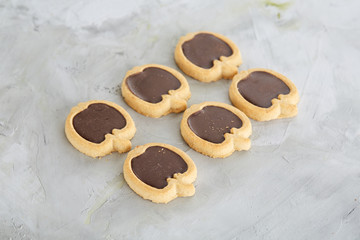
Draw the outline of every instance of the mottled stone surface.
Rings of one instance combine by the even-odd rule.
[[[167,236],[178,239],[358,239],[360,235],[360,107],[360,83],[359,79],[360,35],[359,1],[300,1],[278,4],[267,1],[217,1],[213,0],[203,1],[102,1],[98,0],[28,1],[0,0],[0,239],[162,239]],[[173,114],[157,119],[147,118],[133,111],[121,98],[119,87],[126,72],[134,66],[152,63],[163,64],[177,69],[172,55],[180,35],[201,30],[219,32],[235,41],[242,53],[244,63],[239,70],[258,67],[270,68],[287,76],[297,85],[300,95],[299,114],[296,118],[264,122],[253,121],[252,148],[247,152],[237,152],[227,159],[219,160],[210,159],[190,149],[182,139],[178,130],[182,114]],[[74,149],[64,135],[64,121],[71,108],[81,102],[94,99],[112,100],[126,109],[132,115],[138,130],[132,141],[134,146],[152,142],[162,142],[171,144],[185,151],[192,157],[198,168],[195,197],[179,198],[165,205],[152,203],[144,200],[123,184],[122,167],[126,154],[115,153],[100,160],[92,159]],[[187,77],[192,93],[189,105],[205,101],[217,101],[229,103],[228,92],[230,81],[224,79],[214,83],[202,83]]]

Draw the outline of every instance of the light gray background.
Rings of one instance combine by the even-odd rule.
[[[359,0],[299,1],[277,5],[267,1],[224,1],[206,0],[152,1],[138,0],[134,1],[100,0],[76,1],[0,0],[0,239],[168,239],[263,239],[360,239],[360,108],[360,40]],[[299,113],[296,118],[266,122],[253,121],[252,148],[247,152],[237,152],[227,159],[210,159],[190,149],[182,139],[179,132],[180,114],[173,114],[157,119],[146,118],[129,108],[121,98],[119,86],[125,73],[134,66],[152,63],[163,64],[177,69],[173,59],[173,51],[180,36],[199,30],[214,31],[227,36],[237,44],[243,56],[244,63],[239,70],[257,67],[270,68],[287,76],[297,85],[300,94]],[[69,145],[64,133],[64,121],[71,108],[79,102],[94,99],[110,100],[124,107],[135,120],[137,132],[132,142],[134,146],[152,142],[162,142],[171,144],[185,151],[192,157],[198,168],[195,197],[179,198],[166,205],[158,205],[142,199],[123,182],[122,165],[126,155],[114,153],[100,160],[88,158]],[[207,84],[188,78],[192,94],[189,105],[208,100],[230,103],[228,96],[229,80]]]

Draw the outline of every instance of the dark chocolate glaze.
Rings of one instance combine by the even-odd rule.
[[[214,143],[221,143],[225,140],[224,133],[230,133],[231,128],[239,128],[242,126],[242,122],[240,118],[230,111],[224,108],[215,106],[206,106],[201,110],[196,112],[189,116],[187,122],[190,128],[196,135],[205,140]]]
[[[158,146],[153,146],[146,149],[144,153],[132,159],[131,165],[132,170],[137,177],[143,182],[153,187],[160,189],[165,188],[168,184],[167,179],[172,178],[175,173],[183,173],[187,171],[188,167],[187,163],[176,153],[164,147]]]
[[[112,133],[112,129],[122,129],[126,124],[126,120],[120,112],[114,108],[106,104],[100,103],[89,104],[88,108],[78,113],[73,119],[73,125],[76,131],[80,136],[89,141],[95,143],[100,143],[105,140],[105,135],[108,133]]]
[[[131,92],[143,100],[152,103],[157,103],[162,101],[162,94],[168,94],[169,90],[173,90],[178,89],[181,85],[180,81],[176,77],[166,70],[154,67],[150,67],[145,69],[141,72],[134,74],[130,76],[126,79],[126,83]]]
[[[289,87],[280,79],[273,75],[267,72],[260,71],[256,71],[251,73],[244,79],[240,81],[237,86],[239,93],[249,102],[255,105],[263,108],[267,108],[272,106],[271,100],[278,97],[279,94],[288,94],[290,91]]]
[[[233,51],[227,43],[222,40],[211,34],[205,33],[200,33],[195,35],[193,39],[187,41],[182,44],[182,49],[184,54],[186,58],[194,64],[202,68],[209,69],[213,66],[213,60],[219,60],[221,55],[227,57],[232,55]]]

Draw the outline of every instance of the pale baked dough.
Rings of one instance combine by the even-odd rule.
[[[182,71],[193,78],[203,82],[209,82],[216,81],[223,78],[226,79],[230,79],[238,72],[238,68],[242,63],[241,53],[238,48],[231,40],[224,36],[216,33],[204,31],[190,33],[180,38],[180,39],[176,47],[174,57],[177,64]],[[182,47],[183,43],[190,40],[194,38],[194,36],[201,33],[204,33],[213,35],[227,43],[234,53],[230,57],[222,56],[221,55],[220,60],[214,60],[214,64],[212,68],[208,69],[197,66],[187,59],[183,52]]]
[[[181,150],[173,146],[167,144],[159,143],[149,143],[144,145],[138,146],[129,152],[123,166],[123,171],[124,177],[130,188],[142,197],[156,203],[167,203],[177,197],[182,197],[193,196],[195,193],[195,188],[193,184],[197,176],[197,170],[195,165],[191,158],[187,154]],[[131,164],[132,159],[144,153],[146,149],[153,146],[158,146],[166,148],[178,154],[186,163],[188,167],[187,172],[174,174],[173,178],[167,178],[168,185],[162,189],[155,188],[141,181],[134,173],[132,169]]]
[[[83,102],[72,108],[65,122],[65,132],[66,136],[71,144],[77,149],[81,152],[91,157],[101,157],[116,151],[120,153],[126,152],[131,149],[131,144],[130,139],[132,139],[135,134],[136,130],[134,122],[129,114],[121,107],[113,102],[101,100],[91,100],[93,101]],[[122,114],[126,121],[125,127],[121,129],[113,129],[112,134],[106,134],[104,142],[98,143],[94,143],[87,140],[80,136],[76,131],[73,125],[73,118],[79,113],[84,110],[88,108],[88,106],[95,103],[101,103],[105,104],[114,108]]]
[[[174,69],[166,66],[155,64],[149,64],[135,67],[127,72],[123,80],[121,89],[123,97],[126,103],[136,111],[141,114],[149,117],[156,118],[166,115],[172,112],[177,113],[184,111],[187,107],[187,101],[191,96],[190,88],[187,81],[183,75]],[[170,73],[174,76],[179,80],[181,85],[180,88],[173,90],[169,90],[168,94],[162,95],[162,101],[155,103],[151,103],[143,100],[131,92],[126,83],[126,79],[130,76],[137,73],[141,72],[145,69],[150,67],[159,68],[164,70]]]
[[[249,117],[258,121],[267,121],[275,119],[286,118],[292,117],[296,116],[298,112],[296,104],[299,102],[299,96],[298,91],[295,85],[286,77],[281,74],[269,69],[257,68],[245,70],[234,76],[231,85],[229,89],[229,96],[234,106],[235,106],[245,113]],[[272,105],[268,108],[263,108],[255,105],[247,101],[240,93],[237,88],[238,82],[246,78],[250,73],[260,71],[269,73],[273,75],[281,80],[289,87],[290,91],[288,94],[281,94],[276,98],[272,99]]]
[[[180,127],[182,136],[189,146],[195,150],[203,154],[213,158],[224,158],[232,154],[235,150],[239,151],[244,150],[249,150],[251,146],[251,142],[249,138],[252,132],[251,122],[245,114],[238,109],[230,105],[224,103],[216,102],[204,102],[202,103],[193,105],[184,112]],[[213,143],[205,140],[196,135],[190,128],[187,121],[189,116],[196,112],[200,110],[207,106],[215,106],[224,108],[230,111],[240,118],[242,122],[241,128],[232,128],[230,133],[224,133],[225,140],[221,143]]]

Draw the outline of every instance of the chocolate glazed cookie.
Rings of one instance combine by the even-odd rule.
[[[298,92],[295,85],[286,77],[274,71],[267,69],[259,69],[251,69],[247,71],[243,71],[236,75],[233,80],[229,90],[229,95],[231,100],[234,105],[245,113],[249,117],[259,121],[266,121],[274,119],[292,117],[297,115],[297,104],[299,100]]]
[[[233,51],[228,44],[224,41],[217,37],[212,34],[206,33],[200,33],[195,35],[193,39],[187,41],[182,44],[182,50],[186,58],[191,62],[199,67],[207,69],[213,68],[214,64],[214,60],[220,60],[220,56],[230,57],[233,53]]]
[[[241,128],[242,122],[240,118],[236,115],[230,111],[222,107],[215,106],[209,105],[194,113],[189,116],[187,120],[188,125],[193,132],[198,136],[204,140],[217,144],[222,143],[225,139],[224,135],[227,133],[230,133],[232,128]]]
[[[95,100],[81,103],[71,109],[65,123],[65,133],[70,143],[81,152],[92,157],[101,157],[117,150],[120,153],[129,151],[131,148],[131,144],[130,140],[134,135],[136,131],[135,125],[131,117],[123,108],[112,102]]]
[[[73,125],[75,130],[80,136],[89,141],[95,143],[100,143],[104,141],[106,134],[111,134],[114,129],[123,129],[126,125],[126,120],[120,112],[114,108],[106,104],[102,103],[92,103],[84,110],[75,115],[73,119]]]
[[[200,81],[207,82],[215,81],[221,79],[221,78],[230,79],[238,72],[237,68],[242,62],[240,51],[234,43],[229,39],[219,34],[210,32],[198,32],[194,33],[190,33],[185,36],[180,38],[175,50],[175,60],[180,69],[190,76]]]
[[[179,149],[167,144],[157,143],[150,143],[145,145],[139,146],[132,150],[128,155],[124,163],[123,171],[125,180],[134,191],[145,199],[148,199],[157,203],[166,203],[177,197],[193,196],[195,192],[195,189],[192,183],[195,181],[197,173],[196,167],[195,165],[189,156]]]
[[[146,116],[157,118],[172,112],[177,113],[185,110],[187,106],[187,101],[191,95],[188,83],[182,74],[171,68],[164,66],[154,64],[144,65],[145,66],[136,67],[126,73],[122,85],[122,94],[126,103],[138,112]]]
[[[240,151],[249,149],[251,145],[250,139],[248,138],[251,134],[251,124],[246,115],[234,107],[227,104],[216,102],[205,102],[203,103],[194,105],[185,111],[181,123],[181,133],[184,139],[191,148],[205,155],[215,158],[223,158],[229,156],[236,150]]]

